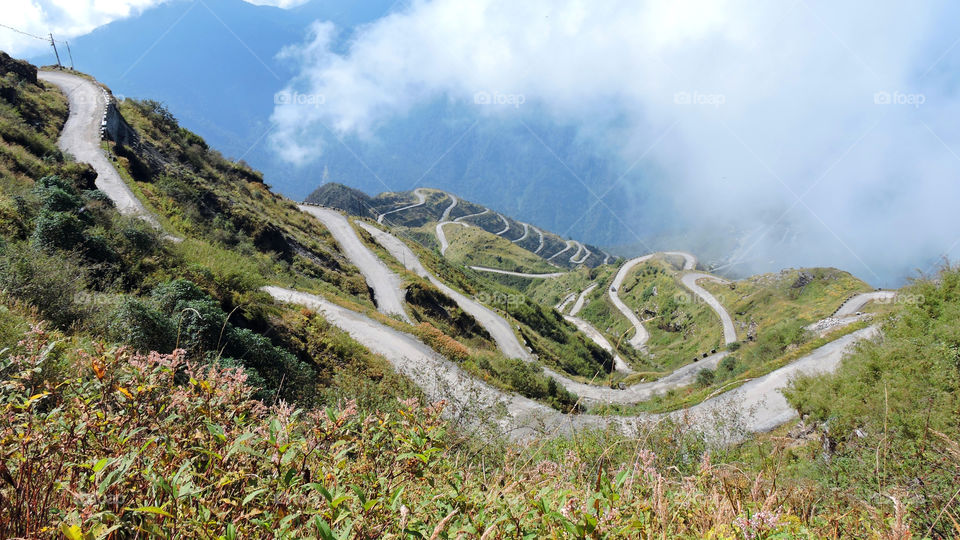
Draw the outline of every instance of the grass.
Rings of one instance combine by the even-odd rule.
[[[786,270],[776,274],[762,274],[727,285],[705,281],[701,285],[715,296],[727,310],[735,322],[739,333],[750,333],[751,327],[760,330],[782,320],[796,320],[809,324],[831,315],[847,298],[855,294],[873,290],[869,285],[846,272],[830,268],[809,268],[811,269]],[[800,278],[801,272],[809,276],[810,281],[804,285]]]
[[[427,537],[437,538],[544,537],[603,538],[638,537],[865,537],[910,534],[906,510],[867,504],[780,478],[780,463],[789,454],[780,447],[753,459],[762,464],[746,471],[718,460],[735,458],[736,452],[712,449],[684,426],[670,423],[641,428],[639,439],[593,429],[520,447],[492,436],[483,441],[465,437],[456,418],[443,419],[444,403],[426,404],[415,398],[379,403],[373,408],[353,400],[309,409],[256,401],[243,369],[201,365],[184,353],[144,355],[71,342],[35,326],[16,351],[0,353],[0,382],[21,381],[0,399],[0,449],[6,457],[0,491],[7,509],[0,516],[0,537],[62,536],[68,538],[136,535],[231,538],[263,536],[334,538]]]
[[[477,227],[448,226],[445,230],[450,245],[445,254],[451,262],[465,266],[481,266],[511,271],[529,273],[546,273],[557,272],[558,268],[549,264],[543,259],[507,240]]]

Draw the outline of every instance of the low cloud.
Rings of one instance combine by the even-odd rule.
[[[620,186],[639,200],[669,201],[679,226],[696,229],[751,231],[737,251],[742,261],[780,264],[837,264],[875,282],[889,282],[949,251],[960,234],[960,221],[953,207],[960,198],[960,134],[954,120],[958,102],[948,74],[956,63],[948,21],[956,20],[955,8],[945,2],[903,4],[888,2],[852,5],[827,1],[757,2],[694,0],[670,2],[534,0],[519,3],[507,0],[419,1],[360,30],[344,53],[332,50],[336,29],[325,23],[314,24],[312,39],[283,53],[301,64],[301,74],[287,90],[324,96],[325,107],[276,107],[274,145],[285,159],[302,165],[322,155],[317,136],[326,132],[364,137],[422,103],[441,98],[479,104],[477,96],[516,95],[556,122],[573,123],[601,146],[613,148],[622,168],[647,174],[626,174]],[[477,107],[477,114],[518,114],[515,107]]]

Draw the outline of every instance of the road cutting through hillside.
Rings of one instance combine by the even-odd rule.
[[[711,280],[720,283],[729,283],[727,280],[708,274],[697,272],[687,272],[681,276],[681,281],[684,286],[690,290],[711,307],[721,320],[725,344],[729,345],[737,340],[736,332],[732,319],[729,314],[719,301],[710,293],[698,285],[697,281],[702,279]]]
[[[101,147],[101,128],[106,125],[106,114],[109,97],[105,89],[88,79],[64,72],[40,70],[38,74],[38,79],[55,84],[68,98],[69,115],[58,140],[58,147],[66,154],[72,155],[77,161],[91,165],[98,175],[95,182],[97,188],[107,196],[122,215],[132,215],[144,220],[158,230],[162,230],[159,221],[134,194],[107,157]],[[182,241],[181,238],[167,234],[163,238],[177,242]]]
[[[399,315],[405,322],[412,322],[404,308],[404,292],[401,288],[402,281],[363,243],[345,216],[336,210],[312,205],[300,205],[298,209],[318,219],[331,233],[345,255],[359,270],[372,290],[377,309],[386,315]]]
[[[437,224],[435,228],[437,238],[440,244],[440,251],[441,255],[445,255],[446,250],[449,248],[449,243],[445,233],[444,228],[447,225],[457,225],[465,227],[471,227],[468,224],[455,221],[442,221]]]
[[[450,205],[444,210],[440,219],[440,222],[445,222],[449,220],[449,216],[451,212],[457,205],[459,201],[455,195],[449,193],[445,193],[451,201]]]
[[[443,399],[448,403],[446,414],[469,423],[482,423],[488,414],[494,426],[515,440],[528,440],[592,428],[616,427],[628,436],[636,434],[641,424],[669,418],[689,425],[717,442],[737,442],[750,434],[768,431],[796,417],[796,411],[789,406],[781,392],[789,380],[798,375],[833,371],[852,344],[875,335],[876,327],[865,328],[821,347],[785,367],[748,382],[736,389],[704,401],[692,407],[666,414],[643,414],[632,416],[571,415],[560,412],[518,395],[510,394],[477,380],[415,338],[314,295],[277,287],[265,287],[265,291],[279,301],[299,304],[318,311],[335,326],[347,332],[354,339],[372,351],[385,357],[397,370],[417,384],[431,401]],[[691,376],[678,370],[674,375],[683,378]],[[656,383],[667,383],[666,378]]]
[[[566,275],[566,272],[541,273],[529,273],[510,271],[480,266],[469,266],[469,268],[476,271],[501,274],[504,275],[536,279],[547,279],[560,277]]]
[[[837,318],[841,318],[854,315],[862,309],[864,305],[872,301],[890,301],[897,296],[896,291],[873,291],[875,292],[862,293],[854,296],[849,299],[832,315]]]
[[[592,292],[599,284],[594,283],[581,292],[568,315],[564,315],[565,319],[573,324],[583,333],[594,342],[613,356],[614,362],[614,368],[619,372],[628,374],[634,372],[604,336],[591,324],[577,316],[585,304],[586,296]]]
[[[365,230],[398,261],[403,263],[407,269],[422,277],[426,278],[445,294],[452,299],[466,312],[472,316],[484,327],[494,340],[500,350],[509,357],[522,359],[528,361],[532,359],[532,355],[520,341],[507,321],[492,310],[446,285],[426,269],[412,250],[403,242],[389,233],[362,221],[355,222]]]
[[[403,207],[388,211],[379,215],[377,219],[377,222],[382,224],[385,217],[389,215],[425,205],[426,201],[426,196],[421,188],[414,189],[414,195],[419,199],[417,203],[409,205]]]
[[[515,240],[512,241],[515,243],[519,243],[523,241],[527,238],[529,237],[530,230],[530,226],[526,223],[522,223],[523,231],[523,235],[519,238]]]

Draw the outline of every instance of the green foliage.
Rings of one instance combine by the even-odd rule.
[[[31,240],[32,244],[38,248],[48,250],[55,249],[70,250],[78,247],[83,240],[83,224],[77,217],[70,213],[51,211],[44,211],[36,218],[34,231]]]
[[[703,369],[697,373],[696,382],[697,385],[703,387],[710,386],[714,381],[716,377],[714,371],[710,369]]]
[[[948,536],[957,532],[947,523],[933,521],[954,494],[960,469],[958,461],[947,459],[949,454],[959,457],[960,423],[960,316],[960,270],[946,267],[935,281],[921,280],[901,293],[918,302],[905,304],[883,327],[883,338],[862,343],[855,352],[844,360],[835,375],[799,378],[786,394],[791,404],[815,420],[828,423],[831,459],[817,464],[822,478],[831,484],[867,495],[884,492],[898,486],[917,502],[923,527],[933,526],[933,536]]]
[[[754,472],[713,464],[702,439],[669,420],[641,430],[640,437],[625,439],[612,432],[592,430],[520,448],[495,438],[482,447],[465,446],[442,418],[443,403],[424,406],[416,398],[395,403],[392,409],[372,411],[350,401],[328,408],[297,409],[281,401],[271,407],[250,399],[254,391],[243,369],[199,364],[182,353],[142,355],[107,349],[77,350],[37,326],[17,349],[0,355],[0,456],[0,491],[5,511],[0,514],[0,537],[62,536],[66,538],[125,537],[298,538],[478,538],[485,537],[575,538],[674,537],[773,538],[834,536],[869,537],[903,533],[902,518],[864,505],[833,507],[820,493],[775,481],[775,471]],[[479,451],[490,460],[472,457]]]
[[[565,320],[556,310],[535,304],[527,298],[519,295],[510,295],[506,307],[509,314],[528,327],[533,333],[522,328],[521,332],[545,364],[557,366],[565,372],[590,379],[600,373],[610,373],[613,368],[613,360],[611,355],[584,336]]]
[[[115,341],[129,344],[139,351],[171,351],[175,347],[176,329],[171,318],[148,303],[135,298],[127,298],[112,315],[109,326],[109,336]]]
[[[517,359],[511,359],[495,353],[480,353],[469,362],[479,368],[481,376],[485,375],[487,379],[531,399],[540,401],[558,410],[565,412],[574,412],[579,410],[577,396],[559,385],[554,378],[545,375],[539,366]]]
[[[47,319],[62,328],[74,323],[81,315],[81,308],[77,300],[78,294],[83,288],[86,277],[84,270],[77,264],[74,258],[61,256],[23,244],[16,244],[7,247],[0,252],[0,288],[6,295],[35,307]]]

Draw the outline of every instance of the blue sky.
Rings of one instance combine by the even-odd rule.
[[[535,118],[575,127],[593,146],[603,148],[623,175],[613,183],[636,194],[668,201],[678,220],[692,227],[728,227],[748,232],[737,252],[742,259],[808,260],[853,268],[868,281],[888,281],[892,258],[925,271],[939,256],[960,254],[960,219],[954,209],[960,195],[960,128],[956,121],[960,31],[958,7],[946,0],[917,3],[882,2],[678,0],[669,1],[501,0],[421,0],[399,2],[383,17],[354,31],[348,49],[335,45],[344,28],[316,20],[307,39],[290,42],[281,54],[297,75],[281,84],[268,143],[277,157],[300,167],[323,160],[325,132],[358,141],[376,141],[382,127],[404,119],[425,104],[443,101],[463,103],[478,117]],[[51,31],[68,38],[151,7],[157,0],[14,0],[2,22],[40,35]],[[26,55],[44,44],[9,32],[0,32],[0,48]],[[604,204],[602,192],[584,204],[584,214]],[[304,2],[279,0],[267,3],[287,7]],[[636,170],[657,171],[638,180]]]

